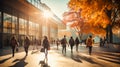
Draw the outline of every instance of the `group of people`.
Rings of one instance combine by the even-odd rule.
[[[19,44],[16,38],[15,37],[14,35],[10,40],[10,45],[12,49],[12,57],[14,57],[15,52],[16,48],[20,45]],[[28,53],[28,49],[31,43],[31,42],[28,36],[26,36],[24,42],[24,49],[27,57]],[[49,41],[47,37],[48,36],[44,36],[43,42],[42,45],[44,48],[45,50],[46,48],[46,51],[51,48],[50,47]]]
[[[78,47],[80,42],[77,36],[75,40],[74,40],[72,36],[70,38],[68,43],[65,35],[64,36],[61,40],[57,39],[56,41],[57,47],[58,50],[58,46],[61,42],[62,48],[62,53],[65,53],[66,55],[66,47],[67,45],[70,46],[71,50],[71,53],[73,53],[73,47],[75,44],[76,48],[76,52],[78,52]],[[42,42],[42,45],[43,47],[46,51],[46,56],[48,53],[49,48],[50,50],[50,43],[47,37],[48,36],[44,36],[44,38]],[[12,55],[14,58],[14,55],[16,47],[18,47],[18,42],[14,36],[13,36],[10,41],[10,44],[12,48]],[[89,49],[89,54],[91,55],[92,50],[92,46],[93,40],[91,35],[87,38],[86,43],[86,47],[90,48]],[[31,43],[30,39],[28,39],[30,38],[26,36],[24,42],[24,49],[27,57],[28,54],[28,49]]]
[[[106,38],[104,37],[105,38],[100,38],[100,47],[106,47],[104,46],[108,47],[108,42]]]
[[[63,37],[61,41],[62,49],[62,53],[64,53],[64,51],[66,55],[66,49],[67,43],[69,47],[70,44],[71,52],[72,54],[73,52],[73,46],[76,45],[76,52],[78,52],[78,47],[80,42],[77,36],[75,40],[74,40],[72,36],[70,38],[68,43],[65,35],[64,34],[64,39]],[[86,43],[86,47],[90,48],[89,49],[89,55],[91,55],[92,51],[92,45],[93,47],[92,43],[93,45],[93,40],[91,35],[87,38]]]
[[[13,36],[10,41],[10,45],[12,49],[12,57],[14,57],[15,50],[19,45],[19,44],[16,38],[14,37],[16,36]],[[26,36],[24,43],[24,49],[27,57],[28,53],[28,49],[30,44],[30,39]]]

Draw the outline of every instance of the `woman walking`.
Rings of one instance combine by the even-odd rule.
[[[28,53],[28,49],[30,44],[30,40],[27,36],[24,42],[24,49],[27,57]]]
[[[13,36],[10,41],[10,44],[12,48],[12,57],[14,57],[15,49],[17,47],[18,47],[17,41],[15,37]]]
[[[43,46],[45,50],[45,58],[47,63],[48,57],[47,59],[48,51],[50,48],[50,46],[47,36],[44,36],[43,45]]]

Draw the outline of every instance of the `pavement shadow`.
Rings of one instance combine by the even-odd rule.
[[[12,58],[13,57],[9,57],[7,58],[6,58],[2,60],[0,60],[0,64],[1,64],[8,60]]]
[[[103,60],[110,62],[118,64],[120,64],[120,55],[118,55],[110,53],[100,53],[99,55],[101,56],[97,58]]]
[[[94,58],[85,56],[77,55],[76,56],[92,64],[96,64],[102,66],[103,67],[103,65],[96,61],[95,60]]]
[[[28,63],[25,62],[26,56],[21,59],[15,59],[13,62],[13,63],[16,62],[14,65],[8,67],[25,67]]]
[[[81,59],[78,57],[73,55],[73,53],[71,53],[71,57],[74,61],[82,63]]]

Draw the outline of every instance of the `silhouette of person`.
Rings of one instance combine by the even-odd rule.
[[[64,37],[61,41],[62,47],[62,54],[63,52],[64,50],[66,54],[66,46],[67,42],[65,34]]]
[[[47,63],[48,57],[47,59],[48,51],[49,49],[50,51],[50,46],[47,36],[44,36],[43,42],[43,46],[45,50],[45,55],[46,61]]]
[[[75,43],[73,37],[71,36],[69,40],[69,42],[71,49],[71,53],[73,53],[73,47]]]
[[[14,57],[15,49],[15,48],[18,46],[17,41],[15,37],[16,36],[13,36],[10,41],[10,44],[12,48],[12,57]]]
[[[28,50],[30,43],[30,39],[27,37],[26,36],[24,43],[24,49],[26,53],[26,57],[28,54]]]
[[[92,47],[93,45],[92,44],[93,42],[91,34],[87,39],[86,42],[86,44],[89,49],[89,55],[91,55],[92,51]]]
[[[75,40],[76,48],[76,52],[78,52],[78,50],[79,40],[77,36]]]

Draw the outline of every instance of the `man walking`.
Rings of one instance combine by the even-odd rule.
[[[73,53],[73,47],[75,42],[74,41],[73,37],[71,36],[70,40],[69,38],[69,42],[71,49],[71,53]]]
[[[61,41],[62,47],[62,54],[64,50],[65,54],[66,54],[66,46],[67,42],[65,34],[64,37]]]

